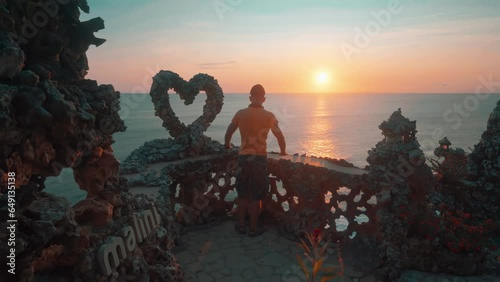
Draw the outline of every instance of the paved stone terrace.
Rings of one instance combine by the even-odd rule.
[[[302,273],[296,258],[296,254],[302,253],[301,248],[294,243],[279,236],[276,229],[268,227],[268,231],[256,237],[251,237],[237,233],[234,229],[235,221],[229,220],[217,225],[204,230],[190,231],[185,235],[186,249],[175,256],[185,271],[187,281],[250,281],[254,282],[261,281],[305,281],[298,275]],[[328,262],[337,264],[337,259],[333,257]]]
[[[297,282],[305,280],[296,258],[296,254],[302,254],[301,248],[294,243],[279,236],[277,230],[268,226],[268,232],[254,238],[239,234],[234,229],[234,221],[229,220],[202,230],[190,231],[183,235],[186,245],[184,250],[175,255],[184,270],[187,281],[201,281],[234,282],[246,281],[255,282]],[[413,271],[408,271],[402,276],[400,281],[411,282],[424,281],[447,282],[500,282],[500,278],[490,277],[466,277],[439,275],[424,273]],[[335,282],[343,281],[348,282],[378,282],[373,276],[356,271],[346,266],[344,270],[344,275],[331,280]],[[331,255],[324,264],[338,265],[338,259],[337,255]]]

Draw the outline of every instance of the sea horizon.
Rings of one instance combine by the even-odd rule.
[[[265,95],[348,95],[352,94],[359,95],[500,95],[500,92],[495,93],[495,92],[480,93],[470,92],[434,92],[430,93],[422,92],[414,92],[416,93],[408,92],[355,92],[343,92],[339,93],[333,92],[318,93],[312,92],[298,92],[294,93],[280,92],[269,92]],[[124,92],[117,90],[120,94],[131,95],[138,95],[136,94],[144,95],[148,95],[151,93],[140,92],[142,93]],[[224,95],[249,95],[249,93],[237,92],[224,92]],[[167,93],[172,94],[176,94],[172,89]],[[204,91],[199,92],[203,93]]]
[[[417,137],[427,158],[437,158],[432,154],[440,139],[446,136],[453,143],[452,148],[461,148],[468,152],[479,142],[481,135],[486,129],[487,120],[492,110],[500,99],[500,94],[492,94],[485,100],[481,100],[474,111],[466,112],[469,116],[463,118],[453,111],[455,105],[463,105],[469,95],[431,94],[412,94],[361,95],[341,96],[327,95],[313,96],[315,99],[303,99],[307,95],[270,94],[264,104],[265,108],[275,113],[287,139],[288,153],[295,154],[343,159],[361,168],[367,165],[366,159],[368,153],[383,137],[378,127],[382,121],[387,120],[392,113],[400,108],[404,116],[417,122]],[[120,97],[121,107],[120,114],[127,127],[126,132],[119,132],[114,135],[113,151],[118,161],[124,161],[131,152],[150,140],[171,138],[160,119],[154,115],[154,108],[149,95],[129,93]],[[249,103],[248,98],[243,95],[227,93],[222,110],[205,133],[209,137],[222,143],[225,130],[236,110],[247,107]],[[83,198],[86,192],[79,189],[73,179],[71,169],[64,169],[61,176],[48,178],[47,183],[48,191],[68,197],[73,203]],[[198,117],[206,99],[195,99],[192,105],[185,106],[178,95],[171,95],[170,102],[182,123],[189,124]],[[268,139],[268,151],[279,151],[278,145],[271,133]],[[461,118],[459,128],[456,120],[445,121],[442,114],[450,110],[450,117]],[[239,133],[235,133],[231,142],[239,146]]]

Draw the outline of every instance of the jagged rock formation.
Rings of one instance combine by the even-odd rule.
[[[16,281],[53,281],[57,279],[63,279],[67,281],[110,281],[122,277],[127,277],[131,281],[183,281],[182,273],[174,257],[170,251],[177,245],[176,239],[179,235],[179,231],[169,211],[169,202],[161,198],[156,200],[142,196],[133,196],[122,189],[119,199],[123,204],[117,209],[112,210],[113,221],[105,222],[107,214],[103,215],[93,211],[100,210],[100,205],[93,205],[82,214],[78,206],[72,207],[70,203],[64,198],[42,192],[33,195],[30,190],[37,188],[31,184],[27,186],[23,186],[19,192],[23,194],[17,218],[19,223],[16,241],[16,249],[17,253],[16,262]],[[161,218],[162,225],[125,259],[109,277],[103,274],[99,264],[99,251],[109,238],[119,236],[125,226],[130,225],[135,214],[148,210],[153,200]],[[126,183],[119,182],[118,187],[125,187]],[[6,274],[2,273],[2,277],[7,278]]]
[[[103,43],[74,33],[72,39],[68,38],[68,29],[75,28],[87,30],[87,37],[94,37],[92,32],[99,29],[88,27],[89,23],[79,23],[79,6],[88,11],[87,1],[63,1],[64,4],[52,1],[39,2],[33,1],[8,1],[0,10],[3,19],[0,28],[0,56],[4,61],[3,70],[0,74],[1,114],[0,118],[1,132],[0,159],[7,160],[1,164],[2,174],[8,171],[17,171],[17,187],[28,183],[32,175],[51,176],[58,175],[63,167],[77,168],[82,173],[89,164],[96,165],[106,159],[100,157],[111,155],[112,134],[119,131],[124,131],[125,127],[118,114],[119,108],[119,93],[115,91],[111,85],[98,85],[96,81],[82,79],[86,74],[82,68],[79,76],[71,76],[73,65],[64,64],[60,59],[73,48],[80,48],[79,58],[85,58],[89,44]],[[101,181],[105,181],[112,175],[108,173]],[[72,58],[71,63],[79,60]]]
[[[406,213],[416,215],[429,213],[426,196],[433,191],[434,182],[431,170],[425,163],[425,158],[416,137],[416,122],[403,117],[400,109],[392,114],[388,120],[383,122],[379,127],[385,138],[369,151],[367,161],[370,166],[369,180],[370,184],[369,188],[377,197],[378,208],[377,217],[378,235],[382,250],[378,250],[380,262],[383,271],[380,275],[393,280],[400,275],[400,271],[412,264],[411,260],[418,250],[409,239],[411,225],[406,217],[400,217],[401,214]],[[360,236],[357,240],[367,245],[373,244]]]
[[[470,200],[470,195],[480,195],[482,190],[470,185],[470,181],[459,180],[464,173],[451,162],[459,161],[462,169],[465,165],[465,153],[460,149],[450,149],[451,142],[445,138],[439,141],[440,147],[435,150],[436,156],[446,158],[444,163],[448,169],[448,178],[439,178],[439,182],[434,179],[430,167],[425,164],[425,159],[416,138],[416,122],[406,119],[399,110],[392,114],[388,121],[383,122],[380,127],[385,138],[370,151],[367,160],[371,168],[369,176],[370,188],[377,196],[378,209],[376,219],[378,229],[374,237],[366,236],[357,236],[352,242],[348,242],[346,248],[355,251],[360,248],[367,250],[371,258],[354,262],[359,269],[375,272],[386,279],[393,280],[399,276],[402,269],[412,269],[427,272],[442,272],[459,275],[471,275],[481,273],[499,273],[500,267],[495,259],[498,254],[481,245],[490,240],[492,225],[488,222],[480,223],[474,222],[474,218],[483,214],[477,210],[497,206],[498,198],[488,201],[483,197],[479,200]],[[482,149],[496,146],[493,140],[496,115],[491,114],[488,133],[483,134],[483,140],[469,160],[489,160],[480,154]],[[485,170],[476,174],[495,175]],[[447,180],[453,179],[453,185],[443,182]],[[489,210],[489,216],[498,214]],[[455,178],[450,178],[450,173],[454,173]]]
[[[458,181],[466,176],[466,169],[467,157],[465,152],[463,149],[459,148],[454,149],[450,147],[452,143],[447,139],[449,138],[445,137],[439,141],[439,146],[434,151],[434,155],[439,158],[444,158],[444,160],[440,163],[433,161],[434,170],[438,172],[438,176],[441,180],[446,181]]]
[[[496,224],[500,227],[500,209],[499,205],[500,201],[500,101],[498,101],[496,107],[490,115],[487,125],[487,129],[481,136],[480,142],[474,146],[472,153],[468,156],[467,167],[467,171],[469,175],[469,181],[464,182],[471,187],[472,192],[469,197],[471,204],[467,207],[476,217],[485,219],[490,218],[495,220]],[[500,228],[497,228],[497,234],[500,238]]]
[[[53,81],[43,80],[37,87],[0,85],[0,92],[3,100],[4,116],[0,121],[2,128],[0,138],[2,142],[0,153],[0,158],[6,160],[2,165],[3,172],[16,171],[18,176],[16,183],[19,186],[27,184],[32,175],[51,176],[59,175],[62,169],[68,167],[83,169],[89,164],[100,164],[102,155],[111,155],[112,133],[125,130],[123,122],[118,115],[119,108],[118,103],[119,93],[114,91],[112,86],[104,85],[98,86],[95,81],[87,81],[81,85],[55,86]],[[99,126],[108,122],[114,126],[105,128]]]
[[[496,107],[490,115],[487,125],[487,129],[481,136],[480,142],[474,146],[473,152],[469,155],[468,170],[471,176],[489,182],[500,182],[500,161],[498,158],[500,155],[500,101],[498,101]]]
[[[385,138],[376,145],[375,148],[369,151],[367,161],[370,166],[371,188],[378,193],[381,193],[380,197],[384,200],[389,200],[392,205],[405,205],[411,200],[412,205],[410,208],[415,212],[421,207],[426,205],[426,196],[434,190],[433,179],[431,170],[425,163],[425,157],[416,138],[416,121],[411,121],[403,116],[400,109],[392,114],[388,121],[384,121],[379,127],[382,131]],[[400,189],[396,188],[397,186],[404,187]]]
[[[170,251],[174,246],[178,231],[170,212],[168,200],[163,197],[156,200],[162,225],[124,260],[109,277],[104,275],[98,263],[99,251],[108,237],[118,236],[125,225],[133,221],[134,215],[148,209],[154,200],[143,197],[133,197],[127,193],[125,182],[118,177],[119,164],[112,153],[113,134],[126,129],[118,113],[120,93],[114,90],[113,85],[99,85],[96,81],[85,79],[88,69],[86,53],[90,45],[100,46],[106,40],[94,37],[94,33],[104,28],[104,22],[100,17],[80,23],[80,11],[90,12],[86,0],[57,0],[35,1],[0,0],[0,228],[6,230],[10,206],[7,192],[15,192],[15,211],[13,215],[17,222],[15,246],[0,245],[0,253],[8,253],[8,248],[15,247],[15,275],[2,271],[0,280],[27,281],[54,281],[59,279],[69,281],[109,281],[126,277],[132,281],[181,281],[183,276]],[[87,198],[73,206],[64,198],[43,192],[45,177],[60,175],[62,168],[72,168],[78,186],[87,192]],[[9,234],[1,232],[0,240],[6,242]],[[9,173],[15,173],[15,190],[10,178]],[[0,262],[4,267],[9,260],[2,255]]]
[[[479,233],[469,231],[469,236],[480,242],[485,247],[480,247],[482,255],[474,254],[477,260],[462,268],[470,272],[476,270],[499,274],[500,270],[499,251],[497,247],[500,243],[500,221],[498,204],[500,200],[500,164],[499,160],[500,152],[500,100],[496,107],[490,115],[487,126],[487,130],[482,134],[480,142],[475,146],[472,152],[468,155],[461,149],[452,149],[448,147],[452,144],[447,138],[439,141],[440,145],[435,151],[436,156],[446,158],[441,164],[433,161],[440,192],[432,195],[431,202],[436,205],[445,203],[449,210],[457,211],[468,216],[466,220],[469,230],[482,229],[487,226],[488,233],[484,230]]]

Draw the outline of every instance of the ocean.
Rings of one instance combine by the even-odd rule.
[[[468,153],[480,139],[481,134],[485,131],[489,115],[500,99],[500,94],[482,95],[464,94],[268,94],[264,107],[274,113],[285,136],[287,144],[287,152],[334,158],[342,158],[360,167],[366,167],[367,151],[383,138],[378,127],[382,121],[387,120],[391,113],[401,108],[403,115],[411,120],[417,120],[417,137],[426,156],[434,158],[433,151],[438,145],[438,140],[446,136],[452,143],[452,147],[461,147]],[[148,94],[122,94],[120,114],[127,127],[126,132],[114,134],[115,142],[112,147],[118,160],[123,161],[133,151],[149,140],[170,137],[166,129],[161,126],[162,121],[154,115],[154,107]],[[225,94],[222,110],[205,134],[222,143],[225,131],[236,111],[249,105],[248,94]],[[79,189],[74,181],[71,169],[64,169],[60,176],[47,178],[45,191],[65,197],[73,204],[86,197],[86,192]],[[170,95],[170,101],[180,120],[186,124],[191,123],[201,114],[206,95],[200,92],[192,105],[186,107],[177,95]],[[280,151],[274,135],[269,133],[268,142],[268,151]],[[237,131],[231,141],[237,146],[241,140]]]

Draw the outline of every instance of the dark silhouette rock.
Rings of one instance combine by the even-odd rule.
[[[434,191],[434,182],[431,169],[425,163],[425,158],[416,137],[416,121],[411,121],[402,115],[401,108],[392,114],[388,120],[381,123],[380,128],[385,138],[369,151],[367,161],[370,166],[369,180],[370,184],[369,189],[377,195],[377,202],[379,206],[376,217],[377,232],[380,236],[379,241],[382,251],[379,257],[382,268],[381,276],[391,280],[397,278],[403,269],[412,265],[413,258],[408,256],[403,250],[410,247],[406,238],[413,236],[410,231],[411,225],[405,217],[400,215],[406,213],[416,216],[432,214],[428,207],[427,196]]]
[[[438,177],[444,181],[450,182],[451,181],[457,181],[464,178],[466,175],[466,169],[467,157],[465,152],[463,149],[459,148],[454,149],[450,147],[452,143],[448,140],[447,136],[442,139],[438,141],[440,146],[434,150],[434,155],[439,158],[445,158],[440,164],[436,161],[433,162],[435,169],[438,173]]]
[[[22,71],[17,77],[15,83],[17,85],[28,86],[33,87],[37,87],[38,84],[40,80],[39,76],[34,73],[34,72],[28,70],[26,71]]]
[[[468,180],[463,181],[471,192],[466,199],[467,206],[465,207],[476,217],[483,220],[492,219],[496,222],[497,227],[500,227],[500,208],[498,203],[500,203],[500,101],[498,101],[496,106],[489,117],[486,130],[482,133],[480,142],[475,145],[473,151],[468,155],[466,169],[467,167]],[[497,228],[495,234],[500,237],[500,228]]]
[[[8,47],[0,50],[0,79],[6,81],[6,79],[12,80],[23,68],[25,59],[24,54],[21,49],[14,47]]]
[[[113,134],[125,130],[125,125],[118,113],[120,109],[119,101],[120,95],[111,85],[99,85],[96,81],[84,79],[89,68],[86,53],[90,45],[101,46],[106,40],[95,37],[94,33],[104,28],[104,22],[100,17],[80,23],[80,10],[89,13],[87,0],[42,1],[20,0],[0,0],[0,214],[2,218],[0,229],[7,230],[9,173],[15,172],[16,212],[16,281],[106,281],[109,277],[104,277],[95,258],[108,237],[119,236],[133,214],[150,208],[152,199],[126,193],[125,183],[118,176],[119,163],[112,154]],[[164,229],[137,248],[137,252],[116,270],[121,275],[121,279],[140,279],[152,276],[151,265],[155,265],[154,275],[168,281],[181,281],[182,273],[171,253],[179,234],[177,225],[173,224],[168,199],[159,199],[156,203]],[[88,198],[73,207],[65,198],[43,193],[45,177],[58,176],[63,168],[73,168],[76,182],[88,193]],[[161,245],[161,256],[148,257],[146,262],[141,249],[148,250]],[[12,281],[13,277],[6,270],[0,273],[0,281]],[[2,243],[0,250],[1,254],[8,254],[10,246]],[[0,240],[7,242],[6,232],[0,232]],[[7,256],[1,256],[0,263],[7,265]],[[137,261],[144,262],[132,268],[132,263]],[[47,22],[36,22],[43,17]]]
[[[75,219],[78,223],[83,225],[100,226],[105,226],[109,224],[112,220],[113,214],[113,206],[107,201],[103,199],[97,200],[93,198],[86,198],[78,203],[73,207],[75,212]]]
[[[94,32],[104,29],[104,21],[100,18],[95,18],[88,21],[75,24],[68,27],[66,34],[70,41],[68,48],[64,50],[62,59],[63,65],[71,71],[75,79],[81,79],[86,76],[89,68],[88,65],[88,61],[85,53],[88,49],[90,45],[95,45],[97,48],[107,40],[94,37]]]

